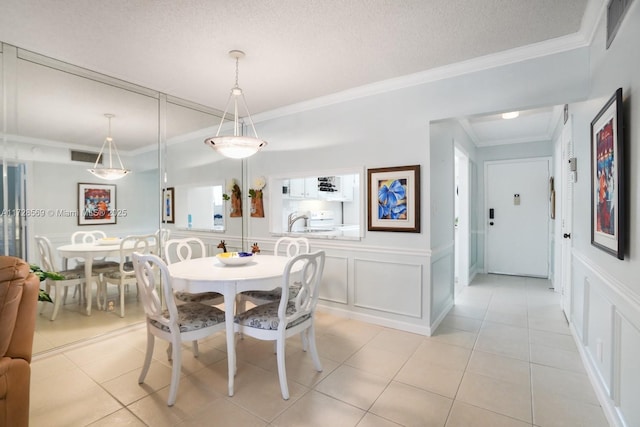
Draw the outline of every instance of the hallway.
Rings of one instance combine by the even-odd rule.
[[[200,358],[193,358],[189,347],[183,347],[183,374],[175,407],[166,407],[170,372],[164,343],[157,343],[147,383],[139,386],[137,381],[144,354],[146,334],[140,326],[94,343],[89,343],[39,357],[32,365],[31,426],[105,426],[109,425],[150,426],[347,426],[370,427],[413,426],[461,427],[482,426],[609,426],[590,384],[559,304],[559,295],[550,290],[547,280],[506,276],[478,275],[471,286],[462,289],[456,296],[456,305],[432,338],[321,313],[317,316],[317,340],[324,371],[318,374],[297,338],[289,340],[287,347],[287,367],[291,399],[285,402],[280,395],[273,344],[246,339],[238,342],[238,368],[235,397],[226,396],[226,364],[224,335],[218,335],[200,344]]]

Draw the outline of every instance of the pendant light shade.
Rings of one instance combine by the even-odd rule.
[[[131,171],[126,169],[125,169],[120,158],[116,145],[111,136],[111,119],[115,116],[112,114],[105,114],[108,120],[108,135],[104,142],[96,160],[94,167],[88,170],[90,173],[99,178],[107,180],[117,180],[127,175]],[[100,160],[105,152],[106,147],[108,150],[108,167],[100,164]],[[114,153],[121,168],[113,168],[113,157]]]
[[[235,85],[231,90],[230,95],[217,131],[216,136],[206,139],[204,142],[223,156],[236,159],[240,159],[248,157],[254,154],[267,145],[267,142],[258,137],[245,100],[242,90],[238,85],[238,79],[239,59],[245,56],[244,52],[237,50],[232,50],[228,54],[236,60],[236,78]],[[220,135],[221,129],[228,111],[231,104],[233,104],[234,112],[234,120],[233,135]],[[255,137],[247,136],[243,136],[240,128],[239,111],[239,103],[243,106],[251,128]]]

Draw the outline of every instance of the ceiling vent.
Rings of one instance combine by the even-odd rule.
[[[625,15],[633,0],[610,0],[607,6],[607,17],[606,40],[606,47],[609,48],[623,20]]]
[[[73,150],[71,150],[71,160],[74,161],[83,162],[93,164],[95,164],[98,153],[92,152],[88,152]],[[103,160],[102,155],[98,163],[99,164],[103,164]]]

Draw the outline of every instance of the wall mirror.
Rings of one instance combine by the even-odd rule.
[[[242,161],[223,157],[205,145],[203,141],[215,133],[220,121],[221,112],[180,99],[167,97],[167,141],[163,156],[166,160],[166,170],[164,186],[173,188],[175,196],[175,218],[173,223],[165,225],[174,233],[195,232],[204,232],[225,233],[225,240],[242,239],[243,222],[241,218],[230,218],[223,195],[226,191],[226,185],[233,180],[242,187]],[[200,237],[207,238],[207,233]]]
[[[69,243],[74,231],[102,230],[109,236],[120,237],[131,234],[155,232],[159,227],[159,93],[11,46],[3,45],[3,97],[7,107],[3,129],[3,164],[21,171],[24,179],[1,183],[10,187],[12,206],[24,208],[33,215],[14,216],[2,224],[5,247],[3,253],[18,256],[37,264],[41,263],[36,247],[31,244],[34,236],[45,236],[53,248],[56,267],[62,269],[63,261],[56,251],[57,247]],[[42,353],[67,344],[91,338],[143,320],[142,307],[127,308],[126,317],[120,318],[115,312],[99,311],[93,304],[91,317],[84,313],[85,304],[79,305],[79,294],[71,291],[62,310],[54,321],[49,320],[53,308],[46,306],[37,319],[34,354]],[[78,216],[82,215],[78,192],[81,184],[107,184],[114,184],[116,189],[116,209],[122,213],[109,224],[81,225]],[[134,172],[119,181],[104,181],[90,174],[87,169],[93,167],[97,154],[109,132],[108,121],[104,114],[113,114],[111,133],[124,166]],[[67,262],[71,268],[77,264],[77,260],[71,259]]]
[[[0,218],[3,247],[0,253],[17,256],[38,264],[39,258],[32,236],[46,236],[54,249],[69,242],[74,231],[103,230],[108,236],[121,237],[132,234],[151,233],[163,228],[180,237],[180,224],[161,223],[162,189],[173,185],[178,197],[183,189],[205,186],[214,189],[214,200],[230,177],[242,184],[242,162],[222,158],[204,145],[203,140],[219,122],[219,112],[116,79],[5,44],[1,44],[2,101],[0,108],[7,107],[0,116],[2,134],[0,158],[3,170],[0,195],[3,207],[23,207],[44,212],[44,216]],[[92,338],[143,321],[144,313],[132,290],[127,298],[126,315],[121,319],[117,311],[97,310],[94,302],[91,316],[87,316],[71,291],[56,320],[50,322],[51,307],[46,307],[37,320],[34,354],[41,354],[64,345]],[[126,213],[109,225],[78,225],[77,211],[79,183],[113,183],[117,188],[117,208]],[[88,173],[109,131],[105,113],[115,114],[111,124],[111,133],[124,165],[133,172],[119,181],[103,181]],[[216,225],[213,229],[242,239],[242,219]],[[63,261],[57,255],[56,264],[61,267]],[[71,160],[72,153],[81,157]],[[69,260],[72,267],[76,260]]]
[[[360,171],[346,170],[339,171],[325,171],[308,173],[304,175],[294,175],[278,177],[272,177],[269,184],[270,194],[270,211],[272,217],[270,223],[270,232],[275,235],[290,234],[302,234],[310,238],[359,239],[362,235],[362,226],[364,222],[362,216],[362,192],[361,188],[362,178]]]

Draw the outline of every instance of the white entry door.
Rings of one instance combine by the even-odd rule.
[[[487,272],[493,273],[547,278],[549,273],[549,175],[550,159],[546,158],[487,162],[485,171],[486,223],[486,236]]]

